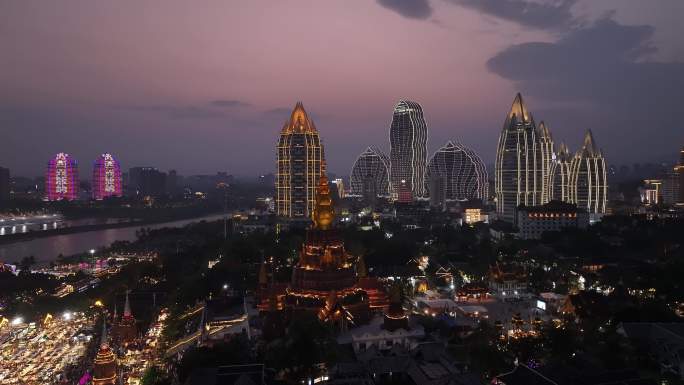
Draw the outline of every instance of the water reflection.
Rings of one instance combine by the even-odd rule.
[[[56,235],[8,244],[0,245],[0,261],[7,262],[17,261],[26,256],[34,256],[38,262],[46,263],[56,259],[59,254],[66,255],[71,255],[109,245],[116,240],[127,241],[135,241],[135,233],[141,226],[133,226],[131,227],[117,228],[70,234]],[[223,218],[222,214],[215,214],[199,218],[169,222],[146,226],[151,228],[178,227],[203,220],[212,221]],[[4,226],[0,230],[0,235],[4,234]],[[16,228],[12,226],[12,233],[16,233]],[[53,222],[53,229],[57,226],[57,222]]]

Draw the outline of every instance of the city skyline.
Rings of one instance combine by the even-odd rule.
[[[151,19],[147,6],[124,3],[117,6],[79,2],[56,5],[27,1],[0,5],[9,34],[1,38],[4,49],[0,79],[6,86],[0,92],[2,122],[6,134],[0,163],[15,175],[40,176],[45,158],[63,150],[84,161],[106,151],[118,154],[124,168],[149,165],[186,174],[200,174],[223,170],[236,174],[258,174],[270,171],[273,159],[262,156],[273,144],[273,136],[293,102],[302,99],[313,112],[326,140],[337,145],[328,154],[328,170],[342,176],[368,143],[382,143],[380,150],[390,153],[385,142],[389,108],[403,97],[418,101],[425,109],[430,129],[430,154],[452,137],[470,145],[488,165],[493,163],[500,122],[490,111],[505,110],[511,95],[520,90],[550,124],[558,137],[569,138],[568,147],[579,148],[583,131],[589,129],[602,138],[621,137],[604,143],[604,151],[613,164],[672,161],[684,137],[677,120],[677,101],[682,99],[683,53],[677,41],[681,28],[673,15],[681,14],[682,2],[668,1],[653,9],[634,1],[619,2],[575,0],[555,6],[510,0],[488,5],[464,0],[424,1],[370,2],[351,9],[340,2],[323,5],[304,1],[297,8],[278,3],[263,14],[261,4],[226,5],[212,2],[201,8],[170,2]],[[269,63],[298,63],[301,56],[316,57],[316,64],[289,64],[267,72]],[[298,16],[313,20],[316,35],[307,27],[283,23]],[[627,150],[636,141],[654,150],[639,155]],[[187,23],[187,17],[205,20],[201,29]],[[650,135],[640,128],[656,126],[661,135]],[[248,24],[253,39],[238,38]],[[348,19],[353,16],[358,33],[350,33]],[[403,46],[415,47],[415,55],[404,55]],[[518,13],[508,3],[533,11]],[[559,51],[568,57],[562,61],[552,60]],[[648,105],[649,114],[632,113]],[[403,5],[412,3],[423,4],[417,8]],[[586,77],[587,72],[605,75]]]

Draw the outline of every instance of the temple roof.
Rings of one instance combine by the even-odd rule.
[[[296,105],[291,114],[290,120],[286,121],[282,129],[282,133],[300,133],[317,132],[316,128],[313,122],[309,117],[303,106],[302,102],[300,100]]]

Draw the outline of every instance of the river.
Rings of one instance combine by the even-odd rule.
[[[10,263],[15,262],[26,256],[34,256],[39,264],[48,263],[56,259],[59,254],[67,256],[110,245],[113,241],[132,241],[136,239],[136,231],[141,227],[148,227],[153,229],[167,227],[181,227],[194,222],[219,220],[223,218],[223,214],[213,214],[202,217],[154,224],[142,226],[136,225],[129,227],[116,228],[84,232],[50,236],[0,245],[0,262]]]

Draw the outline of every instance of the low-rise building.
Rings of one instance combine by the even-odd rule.
[[[495,297],[503,301],[520,300],[525,299],[530,297],[530,293],[528,289],[528,276],[524,269],[514,266],[502,266],[497,263],[489,269],[489,283],[490,293]]]
[[[519,206],[516,211],[516,226],[519,228],[518,237],[522,239],[540,239],[544,232],[556,232],[566,228],[579,228],[583,229],[589,226],[589,216],[584,210],[578,209],[576,205],[559,201],[552,201],[546,204],[538,206]]]

